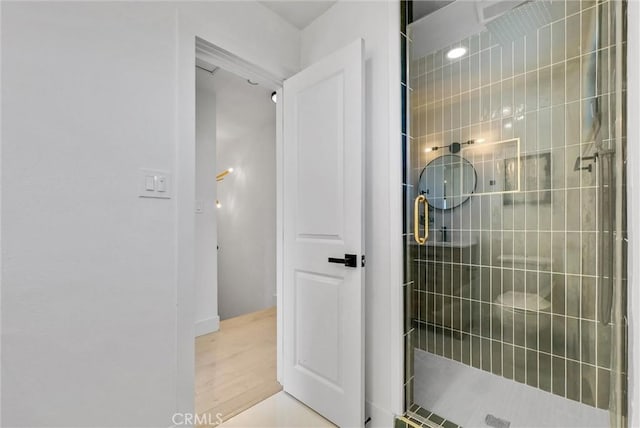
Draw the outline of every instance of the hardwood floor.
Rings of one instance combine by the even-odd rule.
[[[195,409],[198,415],[210,414],[212,420],[216,421],[216,415],[221,414],[222,420],[226,420],[283,389],[276,379],[276,307],[264,310],[222,321],[219,331],[196,338],[195,365]]]

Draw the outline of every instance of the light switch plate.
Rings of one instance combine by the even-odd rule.
[[[167,171],[146,169],[140,169],[138,181],[139,181],[138,190],[139,197],[148,198],[170,199],[172,196],[172,178],[171,173]]]

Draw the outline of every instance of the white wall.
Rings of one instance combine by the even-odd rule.
[[[276,203],[275,168],[275,116],[273,121],[237,139],[219,145],[218,152],[220,165],[233,165],[234,175],[220,185],[219,196],[223,205],[219,210],[219,286],[220,316],[223,320],[270,307],[275,305],[276,236],[275,229]]]
[[[356,2],[340,1],[302,31],[301,58],[303,68],[360,37],[365,40],[365,98],[366,184],[365,227],[367,264],[365,285],[366,303],[365,369],[366,415],[373,417],[370,426],[392,426],[392,414],[403,412],[397,392],[401,387],[403,379],[399,374],[398,354],[402,352],[402,343],[397,339],[401,326],[399,322],[401,279],[400,267],[402,253],[398,243],[401,238],[402,226],[394,212],[400,212],[401,200],[397,197],[401,189],[401,153],[399,119],[400,78],[399,37],[399,5],[394,2]]]
[[[222,205],[218,211],[218,241],[220,248],[218,252],[218,283],[219,313],[222,320],[274,306],[276,287],[276,185],[275,130],[276,124],[275,105],[271,100],[271,91],[261,86],[251,86],[244,80],[221,69],[210,79],[216,90],[219,127],[217,145],[218,171],[233,167],[235,171],[218,184],[218,198]]]
[[[216,98],[215,93],[207,85],[210,73],[197,68],[196,73],[196,204],[195,244],[196,248],[195,273],[195,332],[197,336],[217,331],[219,327],[217,281],[218,272],[217,257],[217,246],[216,197]]]
[[[254,2],[149,3],[115,2],[2,2],[2,269],[2,426],[170,426],[173,412],[193,409],[194,268],[195,108],[194,38],[196,34],[277,74],[287,75],[298,68],[298,31]],[[176,197],[170,200],[138,199],[138,168],[166,169],[174,172]]]

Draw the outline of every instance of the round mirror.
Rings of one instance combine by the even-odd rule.
[[[469,161],[458,155],[447,154],[436,158],[426,165],[420,175],[418,187],[419,193],[425,195],[430,206],[434,208],[443,210],[455,208],[465,202],[476,189],[477,175],[474,167]]]

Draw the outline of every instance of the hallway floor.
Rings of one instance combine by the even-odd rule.
[[[221,425],[222,428],[303,428],[323,428],[336,427],[334,425],[303,404],[284,392],[279,392],[229,420]]]
[[[219,413],[223,421],[227,420],[282,390],[282,386],[276,381],[276,307],[221,321],[219,331],[196,338],[195,363],[195,408],[197,415],[210,414],[213,421]]]

